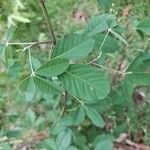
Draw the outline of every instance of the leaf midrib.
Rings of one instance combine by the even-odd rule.
[[[88,82],[87,82],[78,76],[77,76],[74,74],[67,71],[65,72],[67,73],[76,78],[77,78],[86,84],[90,85],[90,87],[92,87],[96,89],[101,89],[99,88],[98,88],[90,83]]]
[[[64,53],[62,53],[62,54],[55,57],[53,58],[58,58],[69,53],[70,53],[79,47],[85,44],[86,43],[90,44],[89,43],[88,41],[92,41],[92,38],[90,38],[86,40],[80,44],[67,51]],[[93,39],[93,41],[94,41],[94,40]]]

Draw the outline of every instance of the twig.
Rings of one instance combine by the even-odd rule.
[[[53,39],[54,45],[56,44],[56,40],[55,36],[51,22],[50,18],[47,11],[44,0],[37,0],[40,6],[45,18],[47,25],[48,30],[50,34],[51,34]]]

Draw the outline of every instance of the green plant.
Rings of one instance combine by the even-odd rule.
[[[38,148],[43,148],[55,150],[66,150],[87,149],[92,148],[96,150],[103,149],[112,149],[114,138],[123,132],[130,132],[134,120],[138,120],[138,117],[134,107],[133,94],[136,87],[146,86],[150,86],[150,76],[149,72],[150,64],[150,54],[148,51],[144,50],[138,53],[136,58],[122,70],[119,68],[115,69],[105,66],[105,60],[114,53],[119,53],[119,47],[128,48],[128,43],[122,35],[122,28],[112,14],[106,13],[93,17],[84,29],[67,35],[57,40],[54,33],[51,22],[50,22],[45,4],[43,0],[38,0],[46,20],[49,33],[51,34],[52,40],[44,42],[24,43],[28,45],[23,48],[23,52],[28,53],[30,70],[29,74],[21,83],[19,87],[22,92],[24,97],[30,101],[36,99],[39,95],[41,102],[43,98],[48,100],[44,104],[50,106],[52,111],[46,111],[46,117],[52,117],[48,120],[48,124],[50,137],[36,144],[36,143],[32,138],[31,143],[25,140],[25,144],[30,147],[34,146]],[[28,110],[25,115],[24,126],[28,127],[33,126],[33,128],[37,127],[37,130],[45,129],[45,119],[38,115],[33,110]],[[47,60],[41,65],[36,59],[32,58],[32,48],[41,44],[50,44],[51,48]],[[14,45],[18,43],[9,43],[10,38],[15,28],[10,27],[6,35],[6,44],[0,44],[0,51],[2,63],[7,64],[7,52],[6,48],[10,45]],[[150,28],[149,21],[145,20],[134,27],[139,31],[149,33]],[[98,0],[98,3],[107,11],[111,8],[112,4],[111,0],[106,3],[102,0]],[[113,122],[108,130],[109,118]],[[110,110],[112,111],[110,116],[106,114],[104,114]],[[125,119],[126,123],[125,124],[121,121],[119,119]],[[10,145],[4,145],[7,150]],[[88,138],[88,142],[86,141],[85,134]],[[87,146],[85,143],[91,143]],[[89,131],[86,133],[86,128]],[[123,60],[120,65],[121,67]]]

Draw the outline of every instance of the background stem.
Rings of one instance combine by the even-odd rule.
[[[50,18],[47,11],[44,0],[37,0],[44,15],[47,25],[48,30],[50,34],[51,34],[53,39],[54,45],[56,44],[56,39],[53,29]]]

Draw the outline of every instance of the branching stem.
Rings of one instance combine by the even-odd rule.
[[[101,45],[98,51],[99,53],[99,55],[95,58],[86,64],[91,64],[98,60],[101,56],[102,52],[101,51],[106,41],[109,34],[111,30],[112,29],[108,29],[108,30],[105,37],[104,36],[104,40],[103,40]]]
[[[43,44],[49,44],[53,45],[55,43],[52,41],[43,41],[41,42],[18,42],[10,43],[12,42],[8,43],[7,43],[7,47],[8,46],[12,46],[23,45],[28,45],[22,49],[24,50],[22,51],[25,51],[32,47]],[[6,43],[0,43],[1,44],[2,44],[6,45],[6,44]]]

